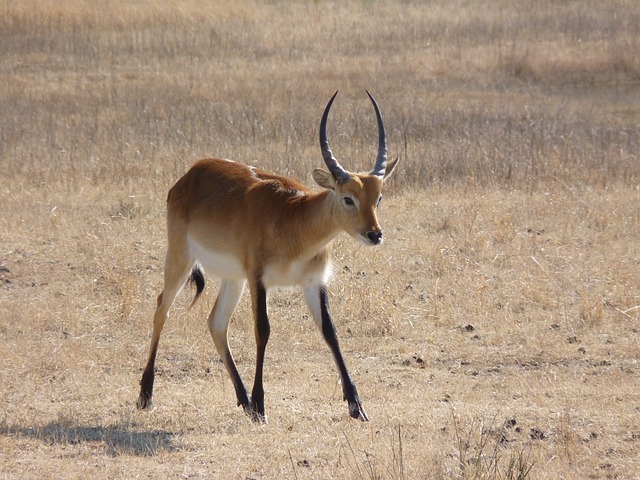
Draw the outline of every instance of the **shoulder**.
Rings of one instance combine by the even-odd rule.
[[[294,198],[304,197],[310,193],[309,188],[293,179],[286,177],[273,174],[257,169],[252,169],[255,176],[259,181],[258,188],[262,190],[269,190],[281,197]]]

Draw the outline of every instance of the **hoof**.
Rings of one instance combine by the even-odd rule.
[[[153,410],[153,404],[150,396],[145,395],[141,393],[136,403],[137,409],[142,410]]]
[[[246,394],[246,404],[244,401],[238,400],[238,405],[242,407],[246,415],[251,417],[251,419],[254,423],[265,424],[267,423],[267,418],[264,412],[264,405],[263,401],[256,401],[254,396]]]
[[[252,417],[253,411],[251,398],[248,394],[247,396],[247,403],[242,402],[241,404],[240,400],[239,400],[237,405],[242,407],[245,414]]]
[[[244,413],[251,418],[254,423],[265,424],[267,423],[267,417],[264,413],[260,413],[256,411],[254,406],[251,403],[246,405],[242,405]]]
[[[268,423],[268,419],[266,415],[265,414],[261,414],[257,412],[252,412],[251,417],[251,418],[254,423],[261,424],[266,424]]]
[[[360,401],[358,399],[357,401],[349,404],[349,413],[351,417],[355,419],[359,419],[364,422],[369,421],[369,418],[364,409]]]
[[[249,405],[244,405],[243,408],[244,413],[248,416],[252,416],[253,412],[251,406]]]

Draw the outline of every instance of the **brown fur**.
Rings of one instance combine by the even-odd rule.
[[[315,257],[341,230],[354,236],[365,235],[368,230],[381,231],[375,212],[376,204],[382,188],[382,180],[377,177],[352,174],[352,180],[342,185],[335,185],[333,191],[312,192],[305,186],[291,179],[275,175],[226,160],[206,159],[198,162],[170,190],[168,198],[168,230],[171,246],[183,245],[186,233],[196,238],[206,249],[232,254],[240,260],[247,272],[263,272],[265,268],[273,264],[285,264],[290,260]],[[348,214],[342,211],[339,195],[347,193],[360,201],[360,211]]]

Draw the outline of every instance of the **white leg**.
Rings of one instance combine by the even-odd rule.
[[[217,350],[233,383],[236,393],[238,404],[242,406],[247,412],[251,410],[250,400],[245,387],[239,374],[228,343],[228,326],[232,314],[238,304],[244,289],[245,284],[245,280],[223,280],[221,284],[219,294],[208,320],[208,326],[213,340]]]

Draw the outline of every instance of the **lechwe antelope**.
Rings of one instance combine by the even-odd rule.
[[[205,286],[202,270],[222,278],[219,294],[208,320],[211,335],[235,388],[238,405],[256,421],[265,421],[263,381],[263,364],[270,328],[267,312],[267,289],[274,286],[303,286],[305,300],[333,355],[341,376],[344,398],[348,402],[350,416],[367,422],[368,417],[345,365],[328,305],[327,284],[330,274],[329,244],[342,230],[366,245],[380,245],[383,239],[376,213],[384,180],[394,171],[398,159],[388,163],[385,131],[379,109],[373,97],[367,92],[375,110],[379,134],[378,154],[373,170],[366,175],[347,172],[338,162],[330,150],[326,133],[327,118],[337,91],[325,107],[320,126],[320,143],[323,157],[329,172],[319,169],[313,171],[313,179],[323,190],[315,193],[295,181],[230,161],[208,159],[197,162],[169,191],[167,205],[168,250],[166,256],[164,289],[158,298],[148,361],[142,377],[138,408],[148,408],[151,404],[154,379],[154,367],[160,335],[174,299],[189,278],[197,284],[195,303]],[[252,391],[249,395],[237,370],[227,339],[229,321],[248,280],[251,296],[257,349],[255,378]]]

